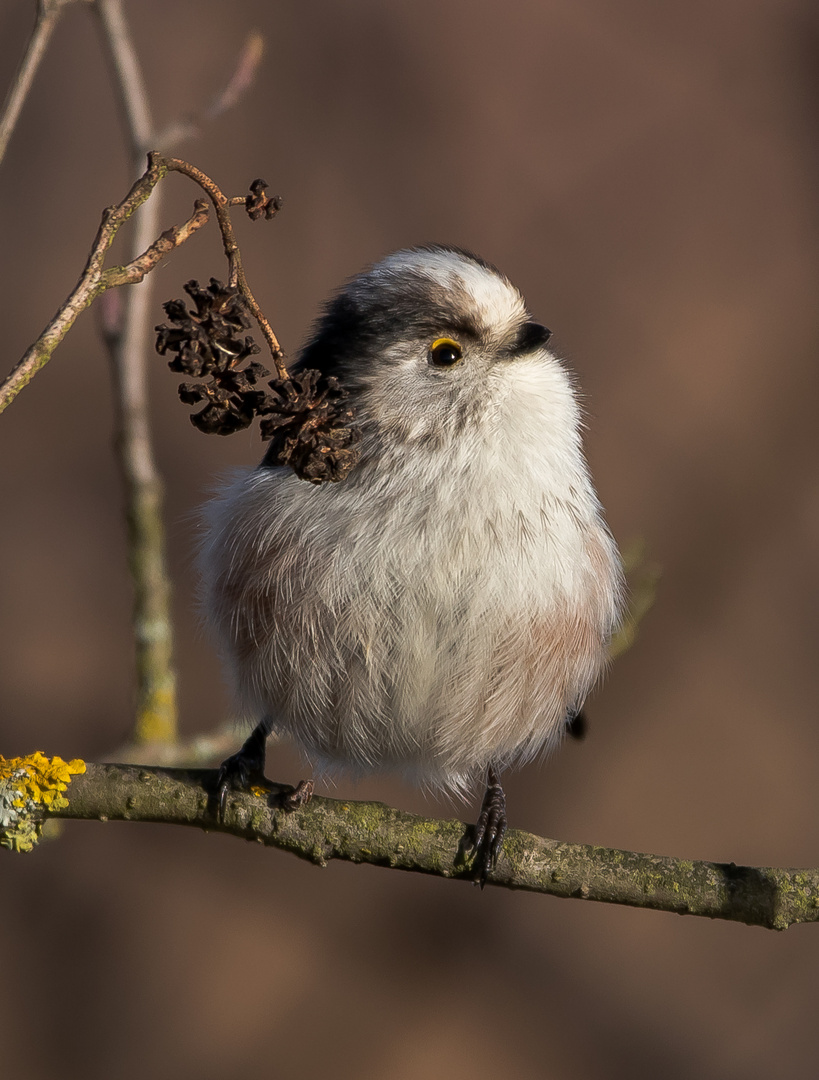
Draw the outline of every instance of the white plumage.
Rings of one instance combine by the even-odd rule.
[[[262,466],[235,478],[208,507],[201,562],[205,608],[245,715],[295,739],[316,769],[397,770],[427,785],[463,792],[491,766],[502,768],[553,747],[601,671],[620,606],[621,570],[615,546],[605,526],[581,450],[579,410],[570,376],[544,345],[549,333],[530,320],[518,291],[498,272],[472,256],[447,248],[399,251],[351,282],[329,307],[303,357],[307,367],[320,362],[348,387],[363,434],[361,462],[343,483],[313,486],[286,469]],[[462,350],[461,362],[437,368],[430,347],[442,337]]]

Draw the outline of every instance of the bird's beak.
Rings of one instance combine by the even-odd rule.
[[[513,356],[521,355],[535,350],[546,345],[551,336],[551,331],[541,324],[533,321],[527,321],[521,328],[512,350]]]

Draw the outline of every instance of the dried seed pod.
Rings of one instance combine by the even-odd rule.
[[[261,434],[271,441],[263,462],[267,466],[290,465],[298,476],[314,483],[343,480],[359,460],[361,432],[355,425],[353,412],[346,404],[348,393],[340,387],[336,378],[325,376],[316,370],[304,370],[287,380],[275,379],[269,382],[272,393],[260,411],[264,418],[261,423]]]
[[[258,394],[257,383],[271,373],[255,360],[243,367],[239,366],[261,350],[251,337],[240,334],[252,325],[243,299],[237,289],[212,278],[204,289],[193,279],[184,286],[195,307],[195,311],[188,310],[183,300],[171,300],[162,306],[172,326],[164,324],[156,327],[157,334],[156,349],[162,355],[173,353],[169,366],[172,370],[211,381],[200,383],[182,383],[179,388],[180,397],[187,405],[206,401],[205,408],[190,417],[197,429],[210,433],[230,434],[251,424],[256,414],[251,395]]]
[[[251,220],[258,220],[261,216],[269,220],[282,208],[282,196],[268,196],[266,192],[267,182],[261,179],[256,179],[250,186],[251,194],[246,197],[245,202],[246,211]]]
[[[245,362],[260,350],[251,337],[241,335],[251,324],[243,298],[238,290],[212,278],[205,289],[193,280],[184,286],[196,309],[190,311],[182,300],[170,300],[163,306],[171,326],[157,325],[157,351],[164,355],[171,352],[170,369],[205,381],[182,382],[177,390],[182,401],[190,405],[204,404],[203,408],[191,415],[191,422],[202,432],[228,435],[249,426],[256,416],[262,417],[261,435],[271,442],[264,459],[265,466],[288,465],[302,478],[314,483],[342,480],[359,460],[361,435],[347,402],[348,395],[335,378],[310,369],[288,378],[271,380],[266,387],[260,385],[271,373],[258,361]]]

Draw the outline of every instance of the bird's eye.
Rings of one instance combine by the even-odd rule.
[[[429,348],[428,360],[431,365],[439,367],[451,367],[459,363],[462,358],[462,350],[460,345],[452,339],[444,337],[435,340]]]

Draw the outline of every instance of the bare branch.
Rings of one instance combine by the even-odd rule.
[[[63,339],[78,317],[105,288],[103,281],[103,260],[119,229],[148,197],[166,171],[160,163],[152,162],[144,175],[137,180],[121,203],[106,209],[84,270],[77,285],[37,340],[27,351],[0,386],[0,414],[7,407],[20,391],[49,360],[54,350]]]
[[[147,393],[147,365],[151,347],[151,279],[129,293],[122,307],[121,325],[104,333],[111,360],[118,417],[116,447],[125,493],[129,556],[135,591],[133,621],[136,644],[137,690],[135,740],[141,744],[172,743],[177,736],[177,714],[170,603],[170,581],[167,569],[162,512],[162,488],[152,449]],[[139,173],[145,153],[157,142],[143,73],[124,14],[123,0],[94,0],[104,43],[113,71],[113,80],[128,137],[133,173]],[[138,213],[126,281],[139,282],[163,254],[163,244],[175,245],[177,238],[165,234],[152,245],[160,221],[161,191]],[[205,120],[232,106],[254,79],[263,49],[260,34],[249,38],[232,77],[204,115]],[[171,142],[198,133],[191,124],[164,132],[160,141]],[[191,231],[205,221],[201,208],[188,223]],[[112,283],[121,284],[114,270],[110,272]]]
[[[172,227],[164,232],[140,255],[124,266],[111,268],[105,271],[102,278],[103,286],[106,288],[141,282],[147,273],[154,269],[160,260],[186,240],[207,222],[209,217],[209,206],[206,201],[197,199],[194,204],[194,212],[188,220],[181,225]]]
[[[68,6],[74,0],[39,0],[37,19],[24,55],[13,82],[8,92],[0,121],[0,161],[2,161],[12,134],[40,63],[45,53],[52,34],[64,7]]]
[[[322,867],[334,859],[471,881],[471,828],[456,820],[435,820],[408,814],[380,803],[343,801],[315,796],[309,804],[287,812],[280,807],[293,788],[274,784],[231,795],[223,822],[216,817],[214,793],[216,770],[182,770],[133,765],[87,763],[83,774],[69,777],[63,768],[58,798],[49,797],[39,777],[42,802],[55,808],[46,814],[43,805],[18,811],[19,819],[6,824],[9,834],[30,836],[37,826],[23,820],[24,815],[109,821],[124,820],[193,826],[211,832],[222,832],[290,852]],[[489,876],[488,885],[733,921],[779,930],[796,923],[819,921],[819,869],[756,868],[704,862],[561,842],[510,829],[496,868]],[[12,777],[16,766],[24,771],[28,758],[6,763]],[[84,762],[71,762],[72,772],[82,771]]]
[[[99,19],[107,56],[113,68],[113,84],[124,119],[123,127],[128,138],[131,160],[139,165],[150,148],[153,135],[153,126],[147,92],[141,68],[125,18],[122,0],[94,0],[94,10]]]
[[[69,331],[79,314],[89,306],[95,298],[110,288],[139,281],[172,250],[184,242],[208,220],[208,207],[204,200],[197,200],[191,217],[181,225],[170,228],[125,266],[103,270],[103,261],[118,231],[150,194],[167,171],[160,157],[154,156],[144,174],[134,184],[122,202],[105,210],[84,270],[75,288],[38,338],[27,351],[0,386],[0,414],[7,407],[20,391],[49,360],[54,350]]]
[[[237,722],[227,722],[209,732],[200,733],[172,743],[137,744],[133,742],[121,746],[109,755],[112,760],[129,764],[145,764],[181,768],[208,768],[220,762],[235,751],[237,739]]]
[[[253,29],[248,36],[237,60],[237,65],[227,84],[214,98],[203,114],[203,120],[210,121],[214,120],[227,111],[237,105],[253,84],[264,53],[264,39],[259,31]]]
[[[111,362],[116,416],[115,451],[123,484],[128,537],[128,558],[134,585],[133,627],[136,649],[135,739],[139,742],[174,741],[177,733],[177,711],[170,602],[171,588],[167,566],[162,509],[162,484],[153,453],[148,400],[147,367],[150,345],[152,285],[147,281],[128,293],[122,305],[118,326],[105,328],[104,338]],[[154,130],[145,82],[125,17],[122,0],[95,0],[94,9],[98,17],[104,48],[112,68],[114,90],[118,100],[129,149],[131,172],[139,174]],[[139,265],[151,262],[167,233],[156,243],[162,203],[161,189],[138,213],[129,247],[132,281],[142,281]],[[112,283],[119,284],[116,271],[109,271]]]
[[[229,210],[239,200],[227,198],[216,183],[200,169],[181,159],[161,157],[160,161],[167,170],[179,172],[194,180],[208,195],[214,206],[223,241],[223,246],[229,265],[229,284],[238,288],[252,314],[256,320],[268,345],[279,379],[289,378],[284,362],[284,353],[267,319],[261,310],[248,284],[243,267],[241,254],[232,223]]]
[[[110,287],[141,281],[157,262],[196,231],[206,220],[203,201],[197,200],[193,216],[183,225],[167,230],[158,240],[141,242],[128,265],[103,271],[103,261],[119,229],[149,197],[161,178],[171,170],[191,177],[209,196],[216,210],[232,280],[239,289],[266,338],[280,377],[285,380],[289,377],[283,361],[284,354],[268,321],[259,307],[247,282],[229,213],[230,205],[247,204],[248,197],[227,198],[206,174],[187,162],[151,152],[147,170],[134,184],[123,202],[106,209],[84,270],[77,285],[37,340],[27,351],[0,386],[0,414],[20,391],[47,362],[78,316],[94,299]],[[113,336],[116,328],[109,326],[107,335]]]
[[[264,39],[258,31],[252,31],[248,36],[239,55],[235,69],[225,87],[217,93],[209,106],[198,115],[173,122],[166,128],[157,132],[150,145],[145,147],[145,153],[153,146],[161,149],[176,146],[190,138],[198,136],[204,126],[235,106],[250,88],[255,80],[264,52]]]

